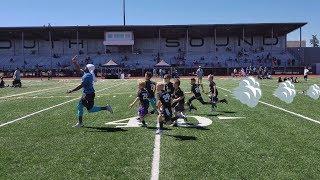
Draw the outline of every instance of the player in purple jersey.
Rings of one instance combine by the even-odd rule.
[[[144,88],[146,87],[146,83],[141,81],[138,84],[138,89],[137,96],[135,100],[129,107],[132,108],[139,100],[138,117],[139,121],[142,123],[143,127],[145,127],[147,126],[144,119],[147,114],[148,114],[149,102],[149,96],[148,91]]]

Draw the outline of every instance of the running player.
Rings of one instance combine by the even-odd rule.
[[[226,104],[228,103],[226,99],[219,100],[218,97],[218,90],[216,86],[216,84],[213,80],[213,75],[210,74],[208,77],[209,84],[210,90],[210,92],[212,107],[213,112],[217,106],[217,103],[226,103]]]
[[[152,74],[151,72],[146,72],[145,75],[145,79],[146,87],[145,87],[147,91],[149,96],[148,99],[149,97],[149,102],[151,106],[151,108],[153,108],[150,113],[152,114],[156,113],[157,109],[156,104],[155,91],[156,87],[156,83],[152,81],[151,82]]]
[[[158,83],[156,88],[157,92],[157,102],[158,112],[159,114],[157,120],[159,123],[159,128],[158,128],[156,133],[158,134],[162,133],[163,129],[163,124],[169,122],[171,123],[172,119],[172,102],[171,95],[167,92],[164,89],[164,84],[160,83]]]
[[[83,116],[84,112],[83,109],[85,106],[89,113],[93,113],[98,112],[104,110],[113,113],[112,109],[110,105],[107,105],[103,107],[100,107],[94,106],[95,91],[93,86],[94,78],[93,80],[93,75],[89,72],[89,68],[93,68],[92,65],[86,65],[83,70],[80,67],[80,66],[77,61],[77,56],[75,56],[72,60],[72,62],[75,66],[77,71],[81,72],[82,70],[83,74],[82,79],[82,83],[75,88],[71,90],[68,91],[68,93],[72,93],[77,91],[81,89],[83,89],[83,94],[77,106],[78,118],[78,122],[74,127],[80,128],[83,127]]]
[[[185,107],[184,109],[185,99],[184,92],[181,90],[180,85],[180,81],[179,79],[175,79],[173,85],[174,83],[174,91],[173,98],[174,98],[172,102],[173,104],[173,108],[175,117],[173,119],[173,126],[177,126],[177,120],[180,118],[186,119],[186,116],[184,115]]]
[[[202,97],[200,91],[200,87],[202,88],[202,92],[203,90],[204,92],[202,84],[196,84],[196,82],[195,78],[191,78],[191,92],[185,93],[188,94],[193,94],[193,96],[188,100],[187,104],[189,108],[189,111],[194,110],[192,109],[197,110],[197,108],[192,105],[192,101],[194,100],[198,100],[200,102],[204,105],[213,104],[210,102],[205,102]]]
[[[148,113],[149,104],[148,93],[146,89],[145,90],[146,83],[141,81],[141,82],[138,83],[138,89],[137,96],[135,100],[129,107],[131,108],[135,105],[138,100],[140,104],[139,103],[138,115],[138,119],[142,124],[143,127],[145,127],[147,126],[145,122],[144,118]]]
[[[174,88],[173,83],[169,80],[171,80],[171,76],[168,74],[167,73],[164,77],[165,87],[165,91],[167,92],[172,96],[174,92]]]

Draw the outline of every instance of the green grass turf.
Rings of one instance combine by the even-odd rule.
[[[104,123],[135,116],[136,108],[129,109],[128,105],[135,99],[136,80],[123,81],[117,80],[106,80],[96,83],[97,92],[96,105],[103,105],[107,103],[113,105],[115,113],[111,114],[104,112],[93,114],[85,114],[84,120],[86,128],[79,129],[71,128],[76,122],[76,108],[77,100],[0,128],[0,179],[150,179],[156,115],[151,115],[147,119],[150,129],[136,128],[118,129],[111,126],[106,126]],[[260,103],[256,108],[249,108],[234,99],[229,92],[219,89],[219,96],[229,99],[229,105],[219,104],[217,111],[212,113],[209,106],[202,106],[197,101],[193,104],[200,110],[187,114],[209,117],[214,123],[205,129],[181,128],[168,127],[162,136],[161,142],[160,179],[319,179],[320,159],[320,125]],[[23,89],[0,89],[0,97],[49,88],[58,88],[53,90],[0,99],[1,124],[57,104],[79,97],[81,92],[69,95],[65,93],[67,89],[76,85],[80,80],[56,80],[50,81],[28,80]],[[262,101],[272,104],[320,121],[319,101],[312,100],[304,95],[298,94],[293,103],[289,104],[280,101],[272,95],[277,85],[276,80],[265,80],[260,82],[263,94]],[[222,79],[218,78],[216,83],[222,87],[231,90],[236,87],[240,79]],[[319,79],[312,79],[307,83],[296,84],[296,88],[299,93],[313,83],[320,84]],[[227,120],[219,120],[217,116],[240,117],[246,117],[245,119]],[[182,88],[185,92],[190,90],[189,80],[182,80]],[[207,96],[203,95],[204,99],[208,100]],[[207,81],[204,86],[208,88]]]

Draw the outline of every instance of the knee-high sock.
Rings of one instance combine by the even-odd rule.
[[[81,101],[80,100],[77,106],[77,113],[78,117],[82,117],[84,112],[83,109],[84,107]]]

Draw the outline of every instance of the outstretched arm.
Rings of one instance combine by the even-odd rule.
[[[83,86],[81,83],[80,85],[73,89],[67,91],[67,93],[70,93],[75,92],[81,89]]]
[[[172,101],[172,105],[173,104],[180,101],[185,97],[183,96],[180,97],[176,99],[173,99]]]
[[[132,102],[129,106],[129,108],[133,108],[131,107],[134,106],[139,99],[137,96],[133,103]]]
[[[81,68],[79,64],[77,59],[78,55],[75,55],[72,59],[72,63],[73,63],[75,67],[77,72],[81,72]]]

